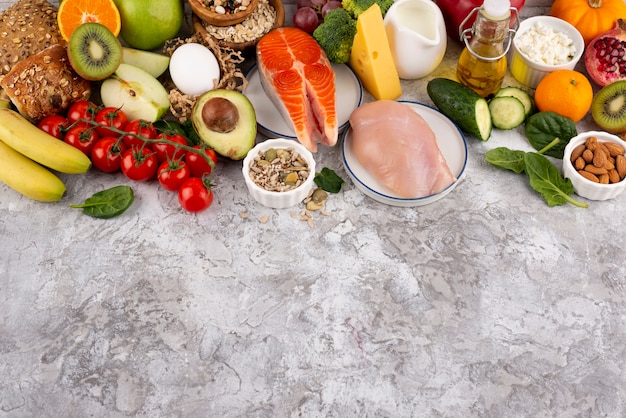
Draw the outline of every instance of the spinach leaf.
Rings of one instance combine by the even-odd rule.
[[[553,112],[539,112],[530,116],[525,125],[525,135],[532,146],[542,154],[562,159],[564,154],[564,149],[571,138],[577,135],[577,131],[575,123],[570,119],[557,114]]]
[[[588,207],[587,203],[580,202],[569,196],[574,193],[573,185],[570,180],[563,178],[558,170],[545,156],[532,152],[524,154],[525,171],[530,180],[530,184],[533,189],[541,194],[550,207],[560,205],[568,202],[576,206],[584,208]]]
[[[95,193],[81,204],[70,205],[71,208],[82,208],[84,214],[97,218],[106,219],[114,217],[124,212],[134,202],[134,193],[131,187],[121,185]]]
[[[510,170],[519,173],[524,172],[524,151],[514,150],[504,147],[500,147],[487,151],[485,156],[487,162],[497,167]]]
[[[332,170],[326,167],[325,166],[320,172],[315,174],[314,180],[315,184],[320,188],[330,193],[337,193],[341,190],[344,180],[340,177]]]

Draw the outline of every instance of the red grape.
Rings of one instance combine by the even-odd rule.
[[[308,33],[312,33],[316,29],[319,24],[319,20],[318,15],[311,7],[304,7],[297,9],[293,16],[293,24],[298,28]]]
[[[329,0],[323,7],[322,5],[321,13],[322,17],[325,17],[328,12],[333,9],[337,8],[342,7],[342,5],[341,1],[335,0]]]
[[[297,9],[304,7],[311,7],[311,1],[309,0],[297,0],[296,5],[297,5]]]

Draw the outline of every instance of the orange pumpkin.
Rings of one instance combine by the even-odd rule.
[[[550,14],[555,17],[562,19],[573,25],[582,35],[586,45],[598,35],[607,31],[613,28],[618,18],[626,18],[626,3],[622,0],[555,0],[551,8]]]

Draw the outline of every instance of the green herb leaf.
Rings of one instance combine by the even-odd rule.
[[[553,206],[562,205],[567,202],[583,208],[589,207],[586,203],[580,202],[570,197],[574,192],[573,186],[570,180],[563,178],[557,168],[544,156],[533,152],[524,154],[525,171],[530,180],[530,184],[533,189],[541,194],[549,206]]]
[[[554,157],[559,159],[563,158],[565,148],[571,138],[577,135],[577,131],[575,123],[570,119],[553,112],[538,112],[529,117],[525,125],[525,135],[532,146],[542,154]]]
[[[325,166],[320,172],[315,174],[314,180],[315,184],[320,188],[330,193],[337,193],[341,190],[344,180],[340,177],[332,170],[326,167]]]
[[[513,171],[517,173],[523,173],[525,165],[524,160],[525,151],[514,150],[504,147],[499,147],[488,151],[485,156],[487,162],[497,167]]]
[[[134,193],[131,187],[121,185],[98,192],[88,198],[81,204],[70,205],[70,208],[82,208],[84,214],[97,218],[106,219],[114,217],[119,215],[128,209],[134,200]]]

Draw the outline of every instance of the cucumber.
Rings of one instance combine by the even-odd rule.
[[[491,115],[493,126],[499,129],[506,130],[514,129],[522,124],[526,117],[525,105],[518,99],[512,96],[495,96],[489,103],[489,108]]]
[[[530,94],[518,87],[509,86],[501,88],[495,95],[495,97],[507,96],[511,96],[516,98],[521,101],[525,109],[526,117],[530,116],[530,115],[534,110],[534,99]]]
[[[470,88],[454,80],[443,78],[434,78],[427,83],[427,94],[440,111],[454,122],[465,132],[483,141],[487,141],[491,137],[492,125],[491,115],[490,113],[487,100]]]

